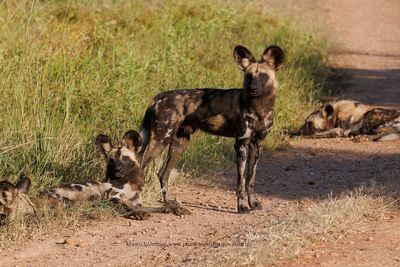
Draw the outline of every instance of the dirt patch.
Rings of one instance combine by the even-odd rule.
[[[305,252],[301,257],[294,261],[284,265],[285,266],[362,266],[400,266],[400,232],[394,226],[399,226],[400,222],[399,218],[393,215],[391,218],[384,222],[378,223],[371,223],[364,226],[363,233],[354,236],[343,238],[328,246],[325,244],[316,244]]]

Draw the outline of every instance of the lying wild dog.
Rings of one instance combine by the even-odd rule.
[[[99,152],[105,159],[107,163],[106,178],[106,182],[88,182],[64,184],[60,186],[49,189],[44,192],[49,198],[68,202],[85,201],[100,199],[110,200],[123,203],[130,211],[127,215],[127,217],[140,220],[149,218],[149,212],[162,212],[167,213],[171,212],[180,215],[177,207],[173,206],[166,209],[165,207],[159,208],[155,207],[151,208],[146,208],[142,207],[142,199],[140,194],[144,183],[144,178],[142,169],[137,159],[137,153],[141,145],[141,137],[136,131],[130,130],[123,135],[122,145],[113,145],[110,138],[105,135],[99,135],[96,139],[96,145]]]
[[[14,220],[19,217],[25,214],[35,214],[36,212],[35,207],[27,195],[27,193],[31,186],[31,180],[27,177],[22,177],[19,182],[15,185],[5,180],[0,182],[0,216],[8,218],[10,220]]]
[[[163,194],[163,199],[166,206],[177,203],[168,198],[168,182],[169,174],[188,145],[191,135],[198,129],[216,135],[235,138],[236,142],[234,147],[237,153],[237,207],[239,213],[248,213],[250,209],[262,209],[261,202],[254,196],[254,186],[256,174],[256,167],[260,150],[260,144],[272,128],[275,97],[278,87],[278,83],[275,77],[275,73],[283,62],[284,54],[281,48],[277,46],[267,47],[262,55],[261,60],[257,62],[249,50],[242,46],[236,46],[233,53],[234,58],[239,68],[244,71],[243,89],[206,89],[174,90],[161,93],[155,96],[149,105],[145,113],[140,132],[143,142],[140,152],[141,163],[143,168],[147,167],[150,162],[161,153],[165,147],[169,146],[167,158],[158,174]],[[245,202],[245,191],[247,191],[249,208]]]
[[[379,141],[400,139],[400,110],[379,108],[362,104],[358,102],[349,100],[340,100],[326,103],[307,117],[304,124],[296,134],[316,138],[343,137],[361,135],[368,135],[368,140]]]
[[[48,197],[55,199],[69,202],[82,201],[101,199],[115,200],[124,204],[131,210],[130,216],[139,219],[145,219],[149,216],[148,213],[142,210],[142,200],[140,195],[144,182],[143,172],[136,155],[141,145],[141,137],[136,131],[130,130],[123,135],[122,145],[113,145],[110,138],[105,135],[99,135],[96,139],[96,145],[98,150],[107,162],[106,177],[106,182],[94,182],[72,183],[66,184],[46,190],[45,193]]]

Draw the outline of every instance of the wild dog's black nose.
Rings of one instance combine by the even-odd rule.
[[[251,96],[257,96],[258,92],[257,89],[249,89],[248,92]]]
[[[304,133],[300,130],[296,130],[298,131],[289,131],[287,132],[290,137],[302,136],[303,134]]]

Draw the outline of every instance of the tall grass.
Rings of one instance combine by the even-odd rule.
[[[225,1],[129,1],[125,0],[79,1],[3,1],[0,6],[0,177],[15,177],[22,172],[32,175],[36,189],[65,180],[83,180],[100,178],[103,174],[92,140],[98,133],[107,133],[118,141],[126,130],[138,128],[145,109],[150,100],[156,93],[170,89],[205,87],[232,88],[241,86],[242,75],[233,62],[232,50],[235,45],[242,44],[250,48],[258,57],[267,44],[278,44],[285,50],[287,58],[286,67],[279,73],[280,88],[277,106],[275,131],[294,126],[304,113],[309,111],[316,93],[315,74],[321,70],[321,60],[324,56],[325,46],[311,35],[300,31],[292,24],[255,9],[246,2],[225,3]],[[198,134],[181,164],[191,169],[207,166],[215,168],[228,165],[232,160],[232,151],[229,140]]]

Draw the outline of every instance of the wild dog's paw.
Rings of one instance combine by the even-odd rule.
[[[185,208],[181,207],[173,207],[172,209],[172,213],[177,216],[187,215],[191,215],[191,211]]]
[[[250,209],[246,206],[238,206],[238,213],[241,214],[246,214],[250,212]]]
[[[260,201],[254,201],[254,202],[250,204],[251,211],[252,210],[262,210],[263,206],[262,208],[262,205]]]
[[[150,214],[148,212],[141,210],[133,210],[135,211],[131,211],[124,216],[126,218],[134,220],[146,220],[150,218]]]
[[[180,203],[178,201],[174,200],[166,202],[164,212],[167,213],[172,213],[177,216],[187,215],[191,215],[191,212],[187,209],[182,207]]]
[[[353,137],[353,141],[356,143],[369,142],[371,141],[370,137],[369,137],[365,135],[358,135]]]

